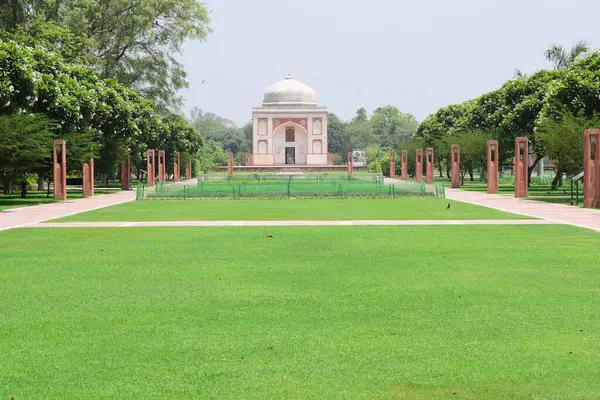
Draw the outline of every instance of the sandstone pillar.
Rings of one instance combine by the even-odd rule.
[[[185,177],[186,180],[188,180],[192,179],[192,157],[190,154],[188,162],[186,166]]]
[[[394,177],[395,179],[395,154],[394,152],[390,152],[389,167],[389,177],[393,179]]]
[[[421,182],[422,180],[422,166],[423,150],[421,149],[417,149],[416,152],[416,163],[415,165],[416,169],[415,174],[416,182]]]
[[[53,140],[53,172],[54,194],[54,200],[67,200],[66,179],[66,142],[63,140]]]
[[[176,182],[180,182],[180,153],[178,152],[174,152],[174,165],[173,169],[174,181]]]
[[[426,148],[426,183],[429,184],[433,184],[434,180],[434,153],[433,148]]]
[[[493,194],[498,193],[498,155],[499,149],[497,140],[488,140],[487,159],[487,194]]]
[[[451,188],[458,188],[461,186],[460,177],[460,145],[451,145]]]
[[[154,186],[155,184],[155,175],[156,171],[155,164],[155,151],[153,150],[148,150],[147,153],[147,185],[150,186]]]
[[[230,152],[228,154],[228,175],[231,176],[233,175],[233,154],[234,153]]]
[[[157,151],[158,157],[158,176],[159,182],[164,183],[166,178],[166,168],[165,151],[163,150],[159,150]]]
[[[515,197],[528,197],[528,169],[529,165],[528,146],[528,137],[517,137],[515,143],[515,162],[514,166],[515,174]]]
[[[121,190],[131,190],[131,156],[128,152],[127,155],[121,160],[120,171],[120,180]]]
[[[352,152],[349,152],[348,154],[348,158],[347,165],[348,175],[352,175],[353,171],[352,156]]]
[[[584,207],[589,208],[600,208],[600,129],[587,129],[584,134]]]
[[[94,195],[94,159],[91,157],[89,163],[83,163],[83,197],[90,197]]]
[[[401,178],[402,180],[406,180],[407,178],[407,150],[402,150],[401,153]]]

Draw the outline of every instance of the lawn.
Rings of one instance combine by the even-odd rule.
[[[0,387],[4,399],[70,398],[97,399],[208,398],[387,399],[596,399],[600,391],[598,347],[600,267],[598,263],[599,234],[567,226],[441,226],[431,227],[157,228],[54,229],[23,229],[0,232]]]
[[[21,198],[20,193],[21,192],[9,195],[4,195],[0,194],[0,211],[3,210],[22,207],[44,204],[52,203],[56,202],[53,197],[53,193],[50,193],[50,196],[47,195],[47,191],[28,191],[26,198]],[[80,190],[67,190],[67,199],[74,199],[83,198],[83,192]],[[118,191],[114,190],[95,190],[94,194],[97,195],[115,193]]]
[[[240,220],[413,220],[418,219],[441,220],[513,219],[523,219],[528,217],[516,215],[465,203],[436,198],[403,198],[401,199],[391,199],[297,200],[155,200],[137,201],[109,207],[56,220],[52,222],[143,221]],[[449,203],[451,209],[446,209]]]

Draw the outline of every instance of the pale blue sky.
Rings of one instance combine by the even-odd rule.
[[[189,76],[190,88],[184,91],[186,114],[194,106],[233,120],[240,126],[250,120],[252,107],[261,104],[265,88],[290,74],[316,90],[319,103],[345,120],[350,119],[358,108],[365,107],[370,113],[379,106],[390,104],[415,115],[419,122],[442,106],[464,101],[498,87],[519,68],[527,74],[550,66],[543,58],[543,51],[553,42],[569,46],[583,38],[594,48],[600,47],[600,0],[395,0],[209,0],[206,5],[211,11],[213,32],[205,42],[188,42],[181,59]]]

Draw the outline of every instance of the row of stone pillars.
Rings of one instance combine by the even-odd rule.
[[[66,180],[67,176],[66,167],[66,142],[63,140],[53,140],[53,173],[54,199],[59,200],[67,200],[67,195]],[[90,197],[94,195],[94,159],[90,158],[88,162],[83,162],[83,197]],[[127,154],[121,161],[120,168],[120,186],[122,190],[131,190],[131,155]],[[155,150],[148,150],[147,154],[148,180],[148,185],[152,187],[155,183]],[[158,150],[158,178],[161,183],[165,181],[165,150]],[[173,173],[175,182],[180,182],[180,169],[181,161],[179,152],[174,152],[174,168]],[[190,156],[185,175],[186,180],[190,180],[192,175],[191,168],[192,161]]]
[[[166,179],[166,167],[165,150],[151,150],[153,149],[147,151],[147,171],[148,175],[147,182],[147,186],[154,186],[156,177],[157,167],[158,164],[158,182],[164,183]],[[179,152],[174,152],[173,177],[175,182],[181,182],[180,174],[181,158]],[[186,166],[185,177],[186,181],[192,178],[191,166],[192,168],[192,160],[191,155]]]
[[[600,129],[589,129],[584,132],[584,208],[600,208]],[[515,141],[515,156],[513,160],[515,198],[528,197],[529,160],[528,137],[517,137]],[[487,147],[487,193],[492,194],[498,193],[499,162],[499,145],[497,140],[489,140]],[[461,187],[460,168],[460,145],[451,145],[451,188],[457,188]],[[433,148],[426,148],[426,180],[428,184],[433,183]],[[422,161],[423,153],[422,149],[416,149],[416,181],[420,182],[422,178]],[[402,150],[401,155],[401,179],[407,180],[407,150]],[[390,177],[395,178],[395,156],[393,151],[390,155]],[[348,168],[351,174],[351,153],[349,153]]]

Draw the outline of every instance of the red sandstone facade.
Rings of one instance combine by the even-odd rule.
[[[54,195],[54,200],[67,200],[66,179],[66,142],[63,140],[53,140],[53,173]]]
[[[498,181],[499,173],[498,162],[499,146],[497,140],[488,140],[487,159],[487,193],[492,194],[498,193]]]
[[[458,188],[461,186],[460,177],[460,145],[451,145],[451,188]]]
[[[402,180],[406,180],[407,178],[407,160],[408,154],[407,150],[402,150],[401,153],[401,178]]]
[[[422,166],[423,150],[421,149],[417,149],[416,152],[416,163],[415,161],[416,170],[415,174],[416,182],[421,182],[422,180]]]
[[[528,197],[528,169],[529,165],[528,142],[528,137],[517,137],[515,143],[515,157],[514,161],[515,181],[515,197]]]
[[[600,208],[600,129],[587,129],[584,134],[584,207],[589,208]]]

